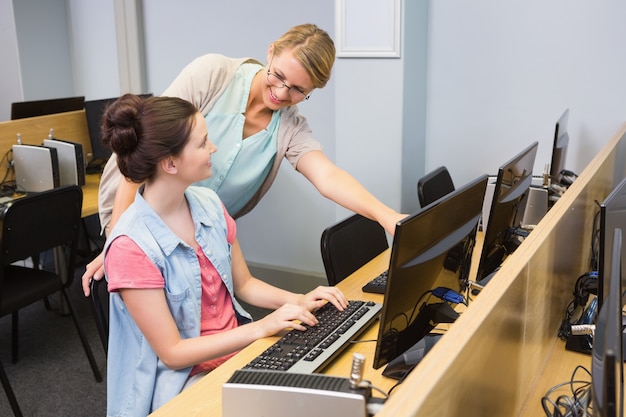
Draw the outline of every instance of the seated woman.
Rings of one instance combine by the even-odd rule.
[[[251,276],[236,237],[235,223],[213,190],[189,185],[212,176],[211,155],[218,150],[209,139],[205,120],[192,104],[179,98],[165,97],[142,98],[125,94],[107,109],[103,122],[104,141],[110,144],[116,154],[120,171],[128,179],[141,184],[133,203],[123,214],[111,232],[104,250],[104,263],[108,288],[111,293],[108,362],[107,416],[145,416],[178,394],[186,385],[215,368],[254,340],[272,335],[286,328],[305,330],[300,323],[317,324],[312,311],[329,301],[342,311],[347,305],[346,297],[335,287],[319,287],[307,294],[296,294],[272,286]],[[252,305],[276,311],[254,322],[234,296]]]

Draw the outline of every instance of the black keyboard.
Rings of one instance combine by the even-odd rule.
[[[381,294],[385,294],[385,291],[387,282],[388,270],[386,270],[363,286],[362,289],[364,292]]]
[[[244,367],[246,369],[274,370],[298,373],[311,373],[320,370],[348,346],[349,342],[355,338],[363,331],[378,317],[382,304],[372,302],[350,300],[348,308],[341,312],[329,302],[313,313],[320,322],[315,326],[306,326],[306,331],[292,330],[276,342]]]

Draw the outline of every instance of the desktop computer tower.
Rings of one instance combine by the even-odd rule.
[[[526,197],[523,201],[525,205],[523,217],[520,219],[522,227],[529,226],[535,226],[545,215],[548,210],[548,190],[542,187],[541,178],[533,178],[532,182]],[[483,204],[481,224],[483,233],[488,222],[493,199],[494,198],[496,177],[489,177]]]
[[[522,222],[522,227],[536,226],[543,217],[544,217],[548,210],[548,189],[543,187],[531,186],[529,189],[527,201]]]
[[[83,148],[81,144],[69,141],[58,139],[44,139],[43,146],[57,149],[59,167],[60,185],[78,185],[80,186],[85,185],[85,163],[84,159]]]
[[[367,417],[367,402],[371,393],[369,388],[351,388],[349,379],[320,374],[298,374],[279,371],[247,370],[237,370],[227,382],[222,385],[222,417],[263,417],[267,416],[278,417],[290,417],[294,416],[305,417],[331,416],[354,417]]]
[[[60,184],[58,155],[56,149],[43,146],[33,145],[21,145],[17,144],[12,146],[13,160],[16,184],[16,191],[35,192],[39,192],[58,187]]]

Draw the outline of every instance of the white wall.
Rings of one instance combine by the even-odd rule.
[[[69,37],[65,0],[14,0],[13,3],[19,55],[23,95],[25,100],[34,100],[73,96],[73,69],[68,41]]]
[[[0,59],[0,120],[9,120],[10,116],[11,103],[17,101],[23,101],[23,96],[17,42],[17,34],[15,24],[13,6],[12,0],[0,0],[0,55],[3,59]]]
[[[70,33],[70,42],[74,71],[74,87],[77,95],[85,95],[86,101],[119,96],[121,92],[119,75],[113,0],[65,0],[67,4]]]
[[[10,116],[10,104],[15,101],[44,99],[80,95],[84,95],[87,100],[118,96],[120,92],[113,1],[88,0],[0,0],[0,94],[0,120],[8,120]]]
[[[624,33],[625,2],[617,0],[588,1],[584,0],[569,0],[500,2],[495,0],[476,0],[471,2],[457,1],[431,2],[430,31],[428,62],[428,114],[426,156],[427,170],[442,164],[448,165],[456,182],[467,181],[482,173],[495,173],[499,165],[535,140],[540,141],[535,170],[540,173],[549,162],[556,120],[566,108],[570,108],[569,131],[571,140],[566,167],[579,173],[626,119],[626,37]]]

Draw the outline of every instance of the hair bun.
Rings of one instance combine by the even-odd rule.
[[[110,144],[111,148],[117,155],[124,155],[133,151],[137,148],[141,135],[141,116],[143,109],[143,101],[140,97],[130,94],[126,94],[118,99],[109,106],[106,111],[103,120],[103,141]]]

